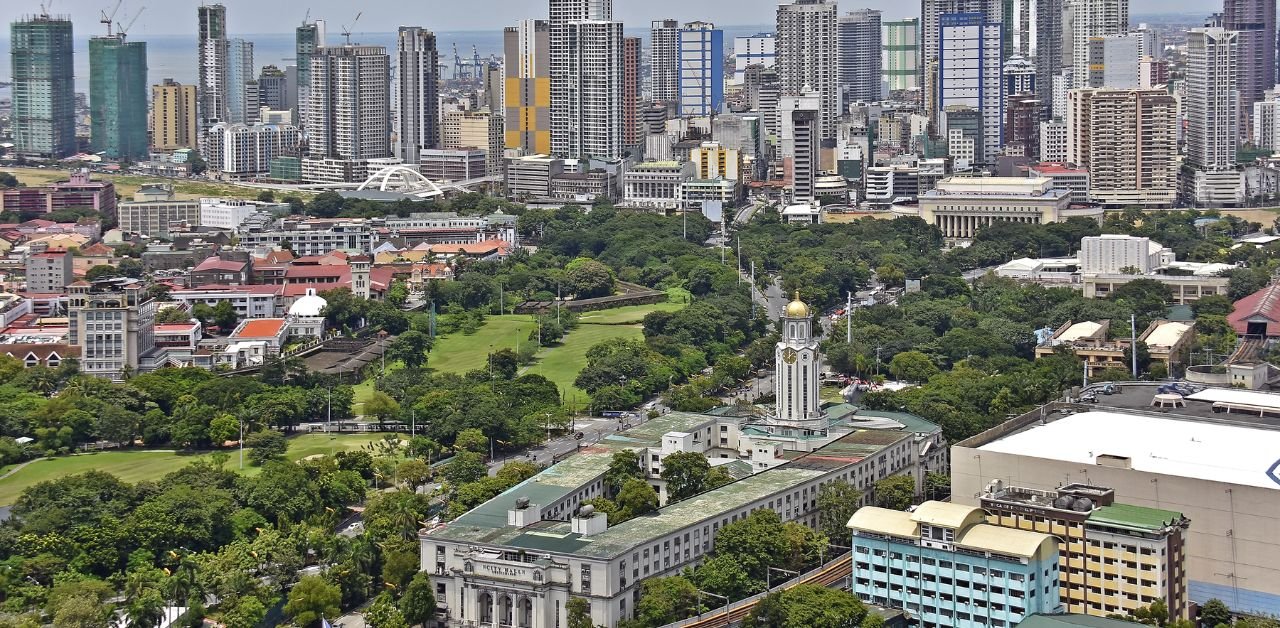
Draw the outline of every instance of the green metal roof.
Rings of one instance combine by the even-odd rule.
[[[855,420],[859,417],[874,417],[885,418],[893,420],[903,424],[906,430],[915,433],[931,433],[939,429],[938,425],[927,420],[917,415],[905,412],[866,410],[859,410],[853,418]]]
[[[1143,531],[1156,532],[1175,524],[1184,518],[1182,514],[1177,512],[1125,504],[1114,504],[1096,509],[1087,519],[1087,523],[1107,525]]]
[[[1078,614],[1046,615],[1040,614],[1033,614],[1017,624],[1017,628],[1063,628],[1075,626],[1080,626],[1092,628],[1132,628],[1136,625],[1131,622],[1100,617]]]

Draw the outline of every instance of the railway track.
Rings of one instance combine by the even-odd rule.
[[[688,623],[679,622],[669,625],[681,628],[723,628],[742,621],[753,611],[759,599],[746,604],[713,610],[700,619],[684,621]],[[806,574],[806,578],[791,581],[776,588],[775,591],[790,588],[798,584],[816,584],[828,587],[848,578],[851,573],[851,554],[847,554],[817,571]]]

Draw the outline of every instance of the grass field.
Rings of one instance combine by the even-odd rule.
[[[639,324],[646,314],[655,311],[677,311],[685,307],[685,303],[664,302],[650,305],[629,306],[605,310],[585,312],[580,315],[579,322],[586,324],[609,325],[626,324]]]
[[[34,461],[0,482],[0,505],[12,504],[25,488],[47,480],[93,470],[108,472],[127,482],[156,479],[198,460],[211,458],[211,453],[187,454],[162,451],[107,451],[88,454]],[[304,434],[290,439],[286,457],[292,461],[318,454],[331,454],[341,451],[358,449],[371,442],[382,440],[384,434],[353,434],[334,436],[323,434]],[[238,449],[227,450],[231,457],[227,464],[229,468],[238,469]],[[246,459],[245,475],[256,475],[261,469],[249,466]]]
[[[585,392],[573,386],[573,382],[586,363],[585,355],[590,348],[600,342],[615,338],[640,338],[643,334],[640,325],[605,325],[583,324],[567,336],[563,345],[546,349],[540,353],[538,361],[528,368],[526,373],[542,375],[555,383],[567,400],[574,401],[580,408],[586,403],[588,396]]]
[[[497,350],[505,348],[515,349],[517,341],[523,346],[530,342],[528,338],[530,332],[536,329],[536,324],[529,315],[501,315],[487,317],[483,326],[472,335],[465,335],[459,331],[437,339],[428,357],[428,366],[440,372],[463,373],[485,367],[490,349]]]
[[[216,182],[141,176],[128,174],[116,175],[94,173],[93,178],[109,179],[115,184],[117,194],[126,200],[131,200],[133,195],[142,184],[163,181],[175,183],[175,193],[179,200],[197,199],[203,197],[224,197],[250,199],[256,199],[261,190]],[[20,168],[6,168],[0,170],[13,173],[22,184],[33,187],[67,179],[70,171],[54,169]],[[300,196],[306,198],[311,194],[301,193]],[[277,197],[283,196],[277,192]]]

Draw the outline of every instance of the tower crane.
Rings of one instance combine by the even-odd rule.
[[[139,8],[137,12],[133,16],[125,26],[118,26],[117,33],[121,38],[122,40],[127,37],[127,33],[132,27],[138,18],[146,8],[145,6]]]
[[[112,26],[115,16],[119,10],[124,0],[117,0],[116,4],[109,15],[106,10],[102,10],[101,14],[100,23],[105,24],[107,28],[107,36],[112,37]]]
[[[362,11],[357,13],[350,27],[344,25],[341,33],[345,39],[347,45],[351,45],[351,38],[352,30],[359,20],[362,15]]]

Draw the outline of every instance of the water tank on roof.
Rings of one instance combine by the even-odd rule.
[[[1090,512],[1093,508],[1093,503],[1091,499],[1082,497],[1076,499],[1072,505],[1072,510],[1079,512]]]
[[[530,499],[526,496],[522,496],[517,498],[516,503],[516,509],[526,509],[530,503]]]
[[[1071,510],[1074,501],[1072,497],[1064,495],[1055,499],[1053,503],[1054,507],[1058,509],[1067,510]]]
[[[580,509],[579,516],[583,518],[590,518],[594,515],[595,509],[593,505],[587,504],[589,505],[585,505]]]

